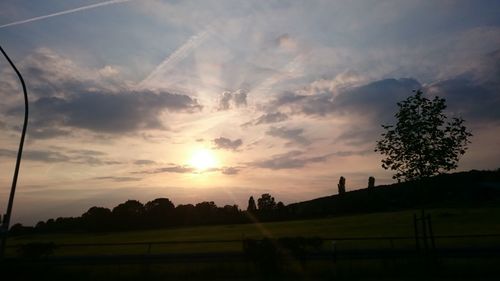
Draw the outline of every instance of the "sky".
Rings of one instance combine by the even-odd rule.
[[[377,185],[392,183],[392,172],[381,168],[382,156],[373,150],[383,130],[381,124],[393,124],[398,102],[412,95],[412,90],[422,89],[427,97],[446,97],[449,117],[462,116],[473,135],[467,153],[460,159],[458,171],[500,168],[500,1],[448,1],[446,0],[410,1],[367,1],[305,0],[301,1],[185,0],[46,1],[2,0],[0,12],[0,43],[25,77],[30,99],[30,118],[13,213],[13,221],[29,225],[50,218],[78,216],[93,206],[113,207],[129,199],[137,199],[143,203],[161,197],[170,198],[176,205],[213,200],[217,205],[236,204],[245,210],[249,197],[269,193],[286,204],[336,194],[339,177],[345,176],[347,191],[367,187],[368,176],[375,176]],[[7,62],[1,59],[0,67],[0,210],[6,209],[23,115],[23,102],[20,84]]]

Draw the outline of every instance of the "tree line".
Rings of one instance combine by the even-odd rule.
[[[206,201],[195,204],[181,204],[176,206],[169,198],[158,198],[143,204],[136,200],[129,200],[116,206],[112,209],[94,206],[88,209],[85,213],[78,217],[61,217],[38,222],[34,227],[15,224],[10,229],[10,233],[14,235],[37,233],[72,232],[101,232],[152,229],[172,227],[218,224],[231,224],[248,223],[256,221],[269,221],[286,219],[291,216],[287,214],[285,205],[281,202],[276,203],[274,197],[265,192],[255,203],[253,196],[250,197],[248,206],[246,210],[241,210],[238,205],[226,205],[222,207],[217,206],[213,201]]]

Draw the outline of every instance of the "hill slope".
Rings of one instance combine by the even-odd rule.
[[[468,207],[497,205],[500,201],[500,169],[495,171],[473,171],[439,175],[423,180],[379,186],[369,189],[356,190],[340,195],[335,195],[287,205],[288,211],[302,218],[332,215],[386,211],[392,211],[417,208]]]

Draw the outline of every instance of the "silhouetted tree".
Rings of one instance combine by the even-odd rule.
[[[35,226],[35,230],[38,232],[42,232],[46,231],[46,223],[43,221],[39,221]]]
[[[340,195],[345,193],[345,182],[346,182],[344,177],[342,175],[339,180],[338,187],[338,194]]]
[[[142,226],[141,218],[144,212],[144,208],[143,204],[136,200],[129,200],[124,203],[122,203],[117,206],[112,210],[112,214],[114,221],[116,227],[120,229],[140,228],[141,224]]]
[[[251,213],[254,213],[257,209],[254,198],[252,197],[254,196],[250,196],[248,203],[247,211]]]
[[[181,204],[176,207],[175,212],[175,221],[177,225],[189,225],[193,223],[193,218],[195,214],[195,206],[191,204],[187,204],[183,205]]]
[[[276,209],[280,210],[281,209],[285,208],[285,206],[283,202],[279,201],[276,206]]]
[[[209,201],[207,201],[196,204],[195,207],[196,217],[193,219],[195,219],[197,223],[208,224],[206,223],[211,223],[217,221],[217,213],[218,209],[216,205],[213,201],[207,202]]]
[[[145,219],[148,227],[159,227],[163,226],[172,225],[172,221],[174,213],[175,207],[173,203],[167,198],[158,198],[153,200],[146,203],[144,207],[145,211]]]
[[[276,203],[274,197],[273,197],[268,193],[264,193],[266,194],[262,194],[257,203],[259,211],[267,211],[274,210],[276,206]]]
[[[31,232],[35,229],[32,227],[24,226],[18,222],[10,227],[9,233],[12,235],[22,235],[31,234]]]
[[[235,223],[242,222],[242,214],[238,206],[239,205],[226,205],[222,208],[220,208],[220,211],[218,216],[220,221],[220,223]]]
[[[111,221],[111,210],[107,208],[94,206],[90,208],[87,212],[83,214],[81,218],[85,228],[92,231],[104,231],[109,229]]]
[[[377,141],[375,151],[379,151],[387,157],[382,160],[382,168],[396,171],[392,178],[399,180],[412,180],[435,175],[444,171],[448,171],[456,168],[460,156],[464,154],[467,148],[468,138],[473,135],[465,128],[463,118],[452,118],[450,122],[442,111],[446,108],[445,99],[436,97],[432,100],[425,98],[422,91],[418,90],[414,95],[401,102],[397,103],[399,110],[395,115],[397,121],[396,125],[381,125],[387,131],[382,134],[382,139]]]
[[[368,188],[372,188],[375,187],[375,178],[372,176],[370,176],[368,180]]]

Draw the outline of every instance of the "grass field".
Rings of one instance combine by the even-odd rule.
[[[356,237],[414,236],[413,214],[420,211],[408,211],[354,215],[319,219],[253,224],[206,226],[125,232],[68,234],[54,234],[11,237],[8,245],[13,246],[33,242],[53,242],[57,244],[94,243],[119,243],[142,242],[218,240],[240,240],[246,238],[256,238],[269,237],[274,238],[299,236],[329,238]],[[426,211],[432,216],[434,235],[488,234],[500,234],[500,207],[498,208],[449,209],[436,209]],[[154,245],[149,249],[144,245],[119,246],[77,247],[63,247],[57,250],[56,255],[112,254],[127,254],[144,253],[148,251],[152,253],[177,252],[241,251],[241,243],[204,243],[196,244],[186,243],[184,244]],[[446,247],[453,246],[483,246],[500,245],[500,238],[483,238],[481,239],[449,239],[437,241],[438,246]],[[388,241],[340,241],[336,244],[340,247],[355,248],[389,247]],[[414,240],[397,240],[392,242],[391,247],[413,247]],[[15,255],[15,248],[9,248],[9,254]]]
[[[322,261],[311,261],[304,265],[295,261],[283,263],[283,268],[277,273],[264,272],[251,262],[232,261],[224,262],[197,263],[193,262],[137,265],[131,264],[77,265],[53,265],[21,264],[3,269],[6,273],[18,277],[10,280],[57,280],[144,280],[380,280],[496,280],[500,270],[497,265],[500,261],[498,257],[488,258],[451,258],[428,261],[419,258]],[[365,214],[317,219],[255,224],[207,226],[128,232],[36,235],[10,238],[8,255],[16,256],[16,246],[32,242],[53,242],[57,244],[90,243],[122,243],[171,241],[234,240],[269,237],[273,238],[298,236],[330,238],[359,237],[414,236],[413,215],[416,211],[403,211],[399,212]],[[427,210],[432,216],[435,235],[491,234],[500,234],[500,207],[498,208],[446,209]],[[242,242],[233,243],[216,243],[152,245],[151,250],[145,245],[95,246],[63,247],[56,249],[55,256],[109,255],[118,254],[175,253],[242,251]],[[349,241],[336,241],[336,248],[341,249],[412,248],[415,242],[412,238],[407,240],[393,240],[390,246],[387,240]],[[451,247],[500,247],[500,237],[474,239],[444,239],[435,241],[438,248]],[[332,241],[328,241],[326,247],[330,247]]]

